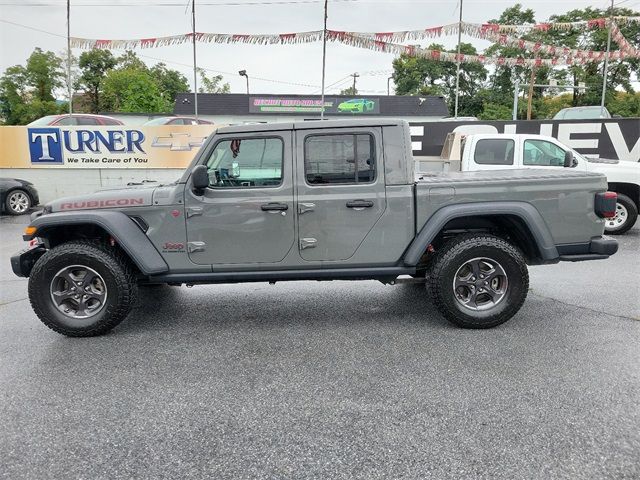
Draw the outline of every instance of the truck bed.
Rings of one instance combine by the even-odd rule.
[[[504,170],[437,173],[421,175],[415,185],[416,197],[416,226],[418,231],[436,211],[447,205],[475,202],[524,202],[533,205],[541,214],[554,236],[555,244],[565,244],[583,241],[588,238],[602,234],[603,220],[597,217],[594,211],[595,194],[607,188],[606,177],[602,174],[578,171],[539,169],[529,169],[515,170]],[[587,216],[591,218],[591,222],[583,221]]]

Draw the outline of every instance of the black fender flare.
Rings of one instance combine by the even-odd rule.
[[[462,217],[485,216],[499,216],[506,215],[515,216],[522,220],[529,229],[544,262],[551,262],[560,258],[557,249],[546,223],[537,209],[531,204],[524,202],[480,202],[450,205],[437,210],[425,224],[404,254],[403,261],[406,266],[416,266],[424,252],[444,226],[451,220]]]
[[[23,240],[28,241],[35,237],[46,237],[46,231],[50,228],[77,225],[96,225],[112,236],[143,274],[150,275],[165,273],[169,270],[168,265],[150,240],[134,221],[125,214],[118,211],[71,211],[69,212],[61,212],[42,215],[31,221],[30,226],[36,228],[35,233],[28,235],[23,235]]]

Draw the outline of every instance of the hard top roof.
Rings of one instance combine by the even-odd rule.
[[[399,119],[390,119],[368,118],[366,119],[328,120],[321,121],[321,120],[286,122],[263,123],[236,125],[218,128],[218,133],[232,133],[255,132],[273,131],[318,129],[339,128],[374,127],[389,126],[404,126],[409,124],[405,120]]]

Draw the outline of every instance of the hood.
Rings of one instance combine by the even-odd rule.
[[[612,183],[630,183],[638,185],[640,184],[640,163],[629,161],[619,161],[615,163],[608,162],[588,162],[588,170],[594,172],[602,173],[606,175],[609,182]]]
[[[157,184],[150,186],[131,186],[127,187],[102,190],[89,194],[74,196],[60,198],[46,204],[45,207],[45,212],[49,213],[53,212],[77,210],[85,210],[147,206],[152,205],[153,198],[153,194],[158,186]]]

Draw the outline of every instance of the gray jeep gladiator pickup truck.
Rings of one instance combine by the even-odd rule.
[[[101,191],[89,196],[65,198],[47,204],[42,212],[35,213],[23,237],[31,246],[11,258],[14,273],[29,278],[28,295],[36,314],[51,329],[71,337],[104,334],[123,320],[131,309],[139,286],[298,280],[377,280],[392,285],[401,275],[423,280],[436,308],[454,324],[469,328],[490,328],[509,320],[521,307],[528,292],[528,265],[607,258],[618,250],[616,240],[603,236],[605,217],[615,215],[616,193],[606,192],[607,181],[604,175],[582,171],[514,170],[434,174],[415,182],[409,127],[405,121],[376,119],[231,126],[219,129],[209,137],[181,178],[173,184]]]

